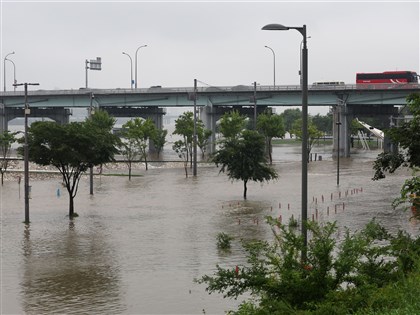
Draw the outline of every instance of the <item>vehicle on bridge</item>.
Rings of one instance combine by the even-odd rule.
[[[383,83],[398,84],[414,83],[418,83],[418,77],[419,77],[417,73],[412,71],[388,71],[380,73],[356,73],[356,84],[379,84]]]
[[[319,82],[313,82],[312,86],[315,87],[322,87],[335,86],[339,85],[340,86],[344,86],[345,84],[345,82],[341,81],[323,81]]]

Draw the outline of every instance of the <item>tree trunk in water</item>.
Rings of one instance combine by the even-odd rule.
[[[3,186],[4,182],[4,174],[5,173],[1,172],[1,186]]]
[[[186,178],[188,178],[188,161],[184,163],[184,166]]]
[[[131,181],[131,169],[132,171],[131,162],[129,165],[129,181]]]
[[[144,157],[146,172],[148,169],[148,167],[147,158],[145,155],[145,159]]]
[[[69,199],[69,216],[71,219],[74,215],[74,199],[70,194]]]
[[[247,182],[248,181],[244,180],[244,191],[243,196],[245,200],[247,197]]]

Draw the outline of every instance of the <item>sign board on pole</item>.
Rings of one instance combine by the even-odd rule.
[[[92,70],[101,70],[101,57],[97,57],[96,60],[90,60],[89,62],[91,71]]]

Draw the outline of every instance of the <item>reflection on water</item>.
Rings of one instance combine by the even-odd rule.
[[[25,313],[34,313],[38,314],[49,313],[75,314],[80,313],[120,313],[126,311],[121,302],[120,294],[119,271],[115,263],[113,249],[106,241],[106,237],[103,232],[103,227],[97,228],[93,225],[91,231],[78,231],[76,222],[70,221],[68,229],[45,234],[41,237],[31,237],[30,228],[25,226],[22,245],[24,259],[22,260],[23,278],[20,283],[22,308]]]
[[[244,263],[245,254],[241,246],[241,240],[270,239],[273,235],[263,219],[268,215],[281,218],[284,223],[292,217],[299,219],[301,197],[300,148],[275,147],[274,154],[275,166],[279,173],[278,181],[263,184],[249,183],[247,201],[241,200],[243,184],[239,182],[231,182],[213,166],[199,166],[197,178],[185,178],[182,166],[178,168],[161,167],[157,163],[148,171],[136,168],[135,173],[142,175],[129,181],[126,177],[102,176],[95,178],[95,195],[89,196],[89,180],[83,177],[75,203],[76,211],[81,216],[70,222],[67,216],[68,198],[64,192],[57,196],[57,189],[62,188],[59,177],[42,180],[31,179],[32,195],[30,202],[31,223],[29,227],[23,224],[24,199],[19,197],[19,187],[15,180],[8,180],[1,189],[2,264],[1,277],[2,300],[1,313],[28,314],[53,313],[84,314],[200,314],[205,310],[207,314],[221,314],[237,305],[238,301],[223,300],[219,295],[207,295],[204,286],[194,283],[193,279],[214,271],[216,264],[233,267]],[[340,159],[340,186],[336,187],[336,165],[329,152],[331,148],[320,148],[324,160],[310,163],[308,167],[308,217],[321,221],[337,221],[339,226],[347,226],[353,230],[360,229],[374,217],[392,231],[402,228],[413,234],[418,234],[417,222],[409,220],[409,213],[392,209],[391,202],[396,197],[403,182],[411,174],[399,173],[378,182],[371,182],[373,153],[360,153],[348,159]],[[218,251],[215,238],[220,231],[234,237],[230,253]]]

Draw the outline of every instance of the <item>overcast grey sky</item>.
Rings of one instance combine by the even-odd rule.
[[[169,87],[181,87],[192,86],[194,78],[215,86],[251,85],[255,81],[262,85],[271,85],[273,81],[273,54],[265,45],[270,46],[276,53],[276,84],[281,85],[299,84],[299,49],[302,37],[298,31],[261,31],[263,26],[272,22],[291,26],[307,25],[309,57],[309,82],[336,80],[354,84],[356,72],[380,72],[390,70],[410,70],[419,72],[419,1],[386,2],[382,1],[320,1],[291,2],[281,1],[235,2],[165,1],[141,2],[70,1],[64,2],[54,1],[1,1],[1,28],[2,82],[3,78],[3,59],[6,54],[15,51],[14,55],[8,56],[15,62],[17,82],[39,82],[39,89],[76,89],[85,86],[85,60],[102,57],[102,71],[89,71],[89,86],[93,88],[130,88],[130,61],[123,51],[131,55],[134,63],[136,49],[143,44],[149,46],[138,51],[138,87],[157,85]],[[13,72],[12,63],[6,62],[6,82],[8,90],[12,90]]]

